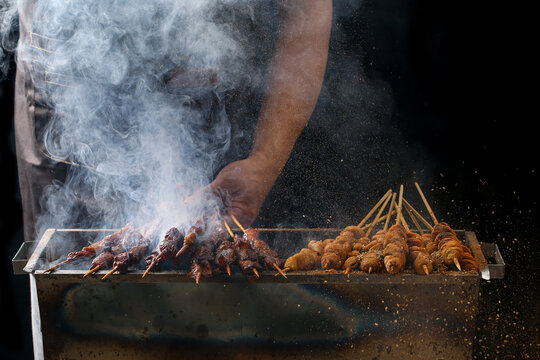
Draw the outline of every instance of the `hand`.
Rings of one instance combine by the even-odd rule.
[[[279,174],[279,170],[272,166],[272,164],[264,158],[251,156],[249,158],[231,163],[222,169],[213,182],[208,185],[209,189],[215,194],[222,199],[225,206],[224,214],[234,215],[244,227],[249,227],[255,220],[265,199]]]

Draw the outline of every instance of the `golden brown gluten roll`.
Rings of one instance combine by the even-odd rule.
[[[431,234],[434,239],[439,233],[446,232],[452,233],[455,237],[456,235],[456,234],[454,230],[446,223],[444,222],[440,222],[434,226],[432,231]]]
[[[463,270],[468,271],[474,271],[478,272],[479,270],[479,264],[470,252],[464,252],[461,261],[461,265]]]
[[[360,262],[362,257],[362,253],[361,252],[357,250],[352,250],[354,251],[349,252],[347,259],[344,261],[343,268],[347,272],[351,270],[356,269],[360,264]]]
[[[442,254],[438,249],[430,254],[430,259],[432,263],[434,269],[439,272],[443,272],[448,270],[448,266],[444,263]]]
[[[407,232],[406,239],[408,247],[408,257],[410,262],[411,262],[416,273],[422,275],[428,275],[433,269],[433,265],[428,252],[424,245],[424,241],[422,237],[418,234],[411,232]]]
[[[320,256],[324,253],[324,245],[323,241],[321,241],[311,240],[308,244],[308,249],[310,249],[314,251]]]
[[[365,236],[365,234],[363,230],[360,227],[353,225],[349,226],[348,226],[344,229],[343,229],[342,233],[345,232],[350,232],[353,234],[354,238],[358,239]]]
[[[348,240],[339,241],[337,238],[336,240],[331,242],[326,245],[324,249],[324,253],[321,259],[321,265],[323,269],[341,269],[343,263],[346,259],[348,253],[352,250],[352,246]]]
[[[370,250],[364,254],[361,260],[360,265],[361,270],[368,273],[379,272],[384,269],[384,258],[382,254],[382,251],[378,250]],[[376,248],[371,248],[374,249]]]
[[[353,244],[353,250],[357,250],[361,252],[367,251],[366,250],[366,246],[370,243],[370,239],[367,237],[363,237],[356,239],[356,240]]]
[[[320,263],[320,257],[316,252],[312,250],[307,248],[303,248],[300,252],[290,257],[285,261],[284,268],[292,271],[311,270],[319,267]]]
[[[384,246],[383,254],[385,267],[388,273],[397,274],[405,267],[408,250],[407,244],[405,239],[406,233],[406,229],[400,225],[393,225],[388,231],[384,238],[383,246]]]

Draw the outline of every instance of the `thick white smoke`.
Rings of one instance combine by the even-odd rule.
[[[47,188],[42,203],[45,213],[38,221],[38,233],[49,227],[65,228],[69,227],[106,228],[120,226],[129,221],[141,224],[156,218],[165,219],[164,227],[181,224],[200,211],[219,206],[219,199],[210,199],[188,213],[183,201],[194,189],[208,184],[230,146],[231,126],[224,108],[224,96],[230,89],[259,82],[262,77],[259,70],[250,67],[247,60],[244,35],[222,16],[229,8],[247,19],[253,16],[253,3],[248,1],[183,0],[127,1],[37,0],[27,20],[29,28],[21,32],[17,62],[28,66],[35,87],[37,105],[50,109],[40,141],[44,153],[57,160],[73,164],[65,181],[55,183]]]

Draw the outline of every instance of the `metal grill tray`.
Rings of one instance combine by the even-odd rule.
[[[143,270],[135,270],[125,274],[115,274],[103,281],[101,277],[105,270],[83,279],[90,262],[80,263],[78,269],[68,268],[44,274],[51,263],[63,259],[66,254],[102,237],[115,229],[48,229],[37,243],[24,243],[13,260],[13,270],[19,274],[30,274],[35,356],[40,359],[102,358],[129,359],[172,359],[180,356],[192,359],[220,358],[225,359],[355,359],[362,358],[388,360],[399,358],[471,360],[481,278],[488,279],[504,275],[504,264],[495,244],[479,244],[473,232],[457,231],[458,236],[470,247],[481,266],[481,273],[451,271],[428,276],[415,274],[408,270],[397,275],[375,274],[353,271],[349,275],[321,271],[289,272],[286,279],[269,271],[261,272],[260,279],[235,272],[232,276],[220,275],[202,280],[197,286],[184,270],[174,269],[152,273],[142,279]],[[283,257],[291,255],[313,239],[320,240],[337,235],[341,229],[261,229],[261,237]],[[492,264],[485,261],[493,258]]]
[[[370,274],[360,271],[353,271],[346,275],[341,272],[337,272],[318,270],[289,272],[286,279],[280,276],[275,276],[275,271],[262,271],[256,281],[264,283],[281,283],[285,282],[302,284],[351,283],[375,282],[398,283],[410,280],[419,283],[448,282],[453,278],[457,281],[464,276],[481,276],[484,280],[495,279],[500,279],[504,277],[505,264],[496,244],[490,243],[479,243],[473,231],[456,230],[457,235],[471,250],[480,265],[480,274],[473,272],[448,271],[443,273],[434,273],[429,276],[418,275],[410,268],[399,274],[398,276],[384,273],[380,274]],[[79,250],[88,243],[88,238],[95,238],[115,231],[115,229],[48,229],[37,244],[31,243],[24,243],[12,260],[14,274],[22,274],[31,273],[37,276],[48,276],[61,279],[65,281],[98,281],[108,270],[99,271],[89,277],[82,279],[88,268],[73,268],[69,266],[65,269],[56,270],[52,273],[43,273],[52,263],[71,251]],[[322,240],[328,237],[334,237],[339,233],[339,229],[321,229],[260,229],[261,238],[271,244],[281,256],[285,258],[293,253],[286,253],[283,248],[295,248],[294,253],[307,243],[308,239]],[[135,269],[125,274],[114,274],[107,279],[113,282],[193,282],[187,275],[188,271],[184,270],[173,269],[150,273],[147,277],[142,279],[143,269]],[[255,279],[237,271],[230,276],[226,275],[217,275],[201,280],[207,282],[241,282]],[[65,237],[69,237],[72,248],[65,248],[59,249],[56,245]],[[488,263],[487,259],[493,259],[494,263]]]

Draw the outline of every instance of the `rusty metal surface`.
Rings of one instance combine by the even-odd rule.
[[[49,277],[36,278],[41,315],[41,328],[46,359],[98,357],[144,359],[161,357],[174,358],[180,354],[199,359],[218,356],[222,359],[264,359],[274,357],[288,359],[360,358],[394,359],[398,357],[464,359],[471,358],[478,301],[479,277],[462,277],[461,281],[438,284],[415,283],[375,284],[329,284],[325,285],[238,283],[229,284],[207,283],[117,283],[109,282],[69,283]]]

